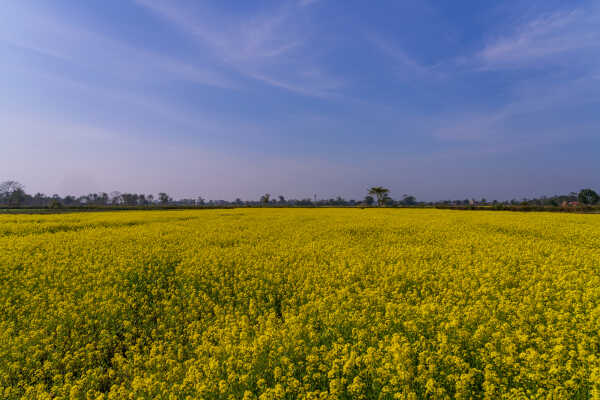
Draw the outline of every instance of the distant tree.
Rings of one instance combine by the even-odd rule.
[[[68,195],[64,197],[63,202],[67,207],[69,205],[73,205],[77,202],[75,197],[71,195]]]
[[[334,203],[333,204],[337,206],[342,206],[347,204],[347,202],[343,197],[339,196],[338,196],[334,199]]]
[[[578,194],[578,201],[584,204],[589,205],[596,204],[599,200],[600,198],[598,194],[593,190],[589,188],[585,189],[582,189]]]
[[[117,205],[121,203],[122,202],[121,193],[118,191],[114,191],[110,193],[110,203],[113,205]]]
[[[171,199],[168,194],[164,192],[160,192],[159,194],[158,192],[158,198],[159,202],[163,205],[165,205],[172,201],[172,197]]]
[[[107,193],[103,192],[99,194],[97,200],[98,204],[103,205],[107,205],[109,202],[109,197]]]
[[[375,187],[371,187],[369,190],[368,194],[376,196],[378,205],[380,206],[384,205],[388,198],[389,198],[388,193],[389,195],[389,189],[379,186]]]
[[[46,197],[43,193],[39,193],[39,192],[35,194],[32,199],[33,201],[33,205],[38,206],[44,206],[46,203]]]
[[[16,181],[9,181],[11,180],[0,183],[0,195],[6,195],[18,190],[24,190],[24,186],[18,182]]]
[[[261,195],[260,201],[261,203],[268,204],[270,200],[270,195],[271,194],[267,193],[262,196]]]
[[[416,199],[414,196],[410,195],[404,195],[403,198],[402,203],[405,205],[409,206],[416,205]]]
[[[27,196],[24,190],[20,189],[19,189],[11,193],[9,200],[9,205],[19,206],[25,203]]]
[[[278,197],[279,199],[279,203],[283,204],[284,203],[286,202],[285,197],[283,195],[279,195]]]
[[[374,197],[369,195],[367,195],[364,199],[364,203],[365,203],[369,206],[373,205],[375,201]]]
[[[124,205],[129,206],[134,206],[138,204],[138,200],[139,198],[137,194],[127,193],[123,193],[122,195],[121,193],[122,202]]]
[[[309,198],[304,198],[306,199],[301,199],[297,201],[296,200],[296,205],[303,206],[310,206],[314,205],[313,201]]]
[[[205,199],[203,197],[199,196],[198,197],[196,201],[196,205],[205,205]]]
[[[11,206],[16,206],[20,205],[25,201],[26,195],[23,185],[16,181],[6,181],[0,184],[0,202],[4,202]]]
[[[90,193],[86,196],[87,198],[87,203],[90,204],[99,204],[99,201],[100,197],[98,194],[94,193]]]

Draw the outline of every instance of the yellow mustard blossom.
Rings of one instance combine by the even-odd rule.
[[[31,215],[0,215],[0,399],[374,399],[600,399],[600,215],[389,209],[237,209],[229,210],[144,211]]]

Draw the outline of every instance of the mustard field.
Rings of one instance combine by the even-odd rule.
[[[222,210],[101,212],[52,215],[0,215],[0,399],[262,399],[600,399],[600,215],[389,209],[238,209]]]

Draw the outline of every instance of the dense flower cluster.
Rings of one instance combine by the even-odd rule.
[[[94,213],[36,216],[0,216],[0,399],[337,399],[600,398],[600,215],[380,209],[240,209],[224,210]]]

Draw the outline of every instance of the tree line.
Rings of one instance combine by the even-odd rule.
[[[21,183],[14,181],[0,182],[0,205],[4,207],[30,207],[51,208],[74,207],[142,207],[165,206],[204,207],[219,207],[230,206],[234,207],[251,206],[296,206],[301,207],[338,206],[376,206],[385,207],[421,206],[463,207],[468,206],[563,206],[594,205],[599,203],[600,198],[596,191],[588,188],[565,195],[558,195],[549,197],[514,199],[507,201],[468,198],[457,200],[446,200],[430,202],[417,201],[415,196],[405,194],[399,199],[393,199],[389,189],[381,186],[375,186],[368,188],[365,197],[361,199],[346,199],[340,196],[327,199],[318,199],[315,194],[313,198],[291,199],[286,199],[283,195],[273,196],[267,193],[254,200],[243,200],[239,197],[233,201],[221,200],[207,200],[202,197],[192,198],[174,199],[165,192],[161,192],[156,195],[150,194],[121,192],[115,191],[109,193],[103,192],[77,196],[69,195],[62,197],[56,194],[48,195],[42,193],[28,194]]]
[[[116,191],[109,193],[103,192],[90,194],[81,196],[67,195],[62,197],[57,194],[49,195],[38,193],[32,195],[25,192],[24,186],[18,182],[14,181],[7,181],[0,184],[0,204],[7,206],[57,207],[82,206],[88,205],[103,206],[135,206],[168,205],[173,203],[173,200],[167,193],[161,192],[156,197],[152,194],[121,193]]]
[[[136,207],[153,206],[204,206],[208,207],[235,206],[352,206],[366,205],[370,206],[375,204],[393,206],[418,204],[414,196],[405,195],[401,200],[391,199],[387,194],[389,190],[382,188],[384,192],[370,192],[363,200],[348,199],[338,196],[334,198],[322,199],[313,198],[287,199],[283,195],[273,196],[267,193],[254,200],[245,200],[238,198],[232,201],[222,200],[207,200],[202,197],[192,198],[174,199],[164,191],[156,195],[150,194],[121,192],[115,191],[109,193],[105,192],[91,193],[81,196],[67,195],[62,197],[57,194],[47,195],[42,193],[28,194],[21,183],[14,181],[7,181],[0,184],[0,205],[11,207],[38,207],[51,208],[93,206],[107,207],[114,206]],[[380,193],[385,193],[384,197]]]

